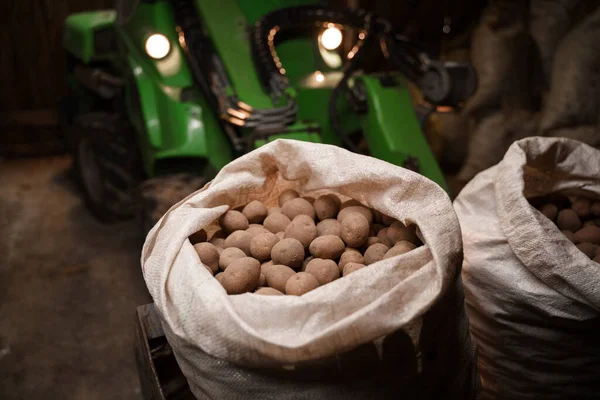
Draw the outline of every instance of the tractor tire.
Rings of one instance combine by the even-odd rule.
[[[207,181],[205,178],[189,174],[172,175],[159,177],[148,180],[142,183],[138,190],[138,220],[143,238],[145,238],[149,232],[160,219],[172,206],[192,193],[204,187]]]
[[[131,218],[135,215],[133,198],[134,190],[141,181],[143,173],[134,135],[127,121],[115,113],[94,112],[81,115],[74,121],[75,142],[74,161],[77,178],[81,187],[86,204],[95,217],[104,222],[112,222]]]

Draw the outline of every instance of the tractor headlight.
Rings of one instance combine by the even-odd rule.
[[[170,50],[170,43],[166,36],[159,34],[153,34],[148,37],[145,43],[145,48],[146,52],[151,58],[159,60],[167,56]]]
[[[342,32],[337,27],[330,26],[321,34],[320,39],[321,45],[327,50],[334,50],[338,48],[342,42]]]

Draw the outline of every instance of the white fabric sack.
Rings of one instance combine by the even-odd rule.
[[[454,204],[462,229],[464,249],[463,278],[471,331],[478,347],[478,364],[481,375],[484,399],[600,399],[600,265],[592,261],[575,247],[552,222],[529,204],[528,199],[558,192],[568,195],[584,195],[600,199],[600,151],[574,140],[533,137],[515,142],[499,164],[479,174],[461,191]]]
[[[462,255],[461,237],[457,219],[448,196],[438,185],[420,175],[379,160],[349,152],[338,147],[287,140],[277,140],[235,160],[222,169],[213,181],[171,208],[147,236],[141,258],[144,277],[162,320],[167,337],[195,395],[200,398],[303,398],[328,397],[322,389],[299,395],[292,390],[306,390],[302,384],[290,390],[278,387],[279,381],[267,381],[263,376],[247,379],[252,368],[289,366],[336,356],[410,326],[419,372],[432,397],[443,394],[445,398],[468,399],[475,398],[478,386],[460,282]],[[210,226],[226,211],[257,199],[269,206],[276,205],[279,194],[290,186],[304,195],[316,196],[324,190],[353,198],[407,224],[417,223],[425,245],[407,254],[379,262],[301,296],[262,296],[249,293],[230,296],[202,265],[188,238],[194,232]],[[328,393],[340,397],[340,391]],[[227,370],[240,367],[233,373]]]

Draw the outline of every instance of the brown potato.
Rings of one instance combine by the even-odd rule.
[[[226,233],[230,233],[234,232],[238,230],[244,230],[249,227],[249,223],[247,219],[241,212],[233,210],[229,210],[224,214],[220,217],[219,222],[220,226]]]
[[[558,208],[555,204],[549,203],[542,205],[539,209],[539,211],[552,221],[556,219],[558,212]]]
[[[257,200],[254,200],[249,203],[243,208],[242,213],[247,219],[251,223],[262,223],[267,216],[268,212],[267,209],[263,203]]]
[[[365,251],[369,247],[374,244],[381,243],[380,239],[375,236],[369,236],[363,247]]]
[[[595,201],[591,206],[590,210],[593,215],[597,217],[600,217],[600,201]]]
[[[383,225],[388,226],[389,226],[394,222],[397,220],[392,217],[382,214],[382,220]]]
[[[360,202],[354,199],[351,199],[344,202],[340,205],[340,210],[341,210],[348,207],[355,206],[364,206]]]
[[[286,216],[292,221],[296,216],[301,215],[306,215],[310,217],[314,222],[315,216],[315,210],[311,203],[304,199],[300,198],[296,198],[288,201],[282,206],[282,214]]]
[[[600,256],[600,246],[598,246],[595,253],[595,256]]]
[[[326,235],[315,238],[310,244],[309,250],[312,256],[316,258],[327,259],[335,259],[341,256],[345,249],[345,244],[339,236],[331,235]]]
[[[572,210],[581,218],[586,218],[586,217],[590,216],[591,212],[592,201],[591,200],[587,198],[579,197],[573,203],[571,207]]]
[[[266,276],[266,271],[272,266],[274,265],[273,261],[269,261],[261,264],[261,274],[265,274]]]
[[[295,217],[292,221],[286,228],[284,237],[297,239],[305,247],[303,248],[308,248],[311,242],[316,238],[317,234],[316,227],[313,220],[309,217],[302,214]],[[289,201],[287,204],[294,200]]]
[[[274,214],[270,215],[264,220],[263,225],[266,229],[273,233],[281,232],[285,231],[286,227],[292,222],[288,217],[284,215],[279,213]]]
[[[320,285],[323,285],[332,282],[340,277],[340,273],[339,268],[335,261],[326,259],[315,258],[309,262],[306,268],[306,272],[312,275],[316,278]]]
[[[370,228],[369,235],[369,236],[373,236],[376,237],[379,231],[380,231],[385,228],[385,226],[380,224],[372,224]]]
[[[575,236],[573,232],[565,230],[561,231],[570,241],[574,243],[575,241]]]
[[[587,226],[574,233],[575,243],[581,243],[586,242],[595,244],[600,246],[600,227],[596,226]]]
[[[240,249],[249,256],[250,254],[250,243],[253,237],[252,233],[242,230],[238,230],[230,234],[225,240],[225,248],[236,247]]]
[[[360,252],[355,249],[347,248],[341,256],[338,265],[340,272],[342,272],[345,265],[348,263],[364,264],[364,257]]]
[[[331,195],[322,195],[317,198],[314,203],[314,207],[317,218],[322,221],[328,219],[335,218],[339,211],[339,206]]]
[[[249,228],[245,231],[248,232],[254,236],[255,236],[265,232],[272,233],[263,227],[254,225],[251,224]]]
[[[416,248],[416,247],[413,243],[406,241],[400,241],[386,252],[383,258],[383,259],[387,259],[393,257],[404,254]]]
[[[261,271],[259,279],[258,287],[265,287],[266,285],[266,277]]]
[[[594,257],[593,260],[594,262],[599,263],[600,263],[600,256],[598,255]]]
[[[223,250],[220,256],[219,261],[219,266],[222,270],[226,270],[227,268],[234,260],[246,257],[246,254],[240,249],[235,247],[231,247]]]
[[[213,244],[205,242],[194,244],[194,249],[195,249],[202,263],[210,268],[213,274],[217,273],[219,269],[219,261],[220,257],[217,248]]]
[[[370,225],[373,221],[373,216],[371,211],[367,207],[361,206],[351,206],[342,209],[339,213],[337,217],[338,221],[342,222],[348,215],[355,213],[359,213],[363,215],[367,220]]]
[[[384,228],[378,232],[377,237],[380,241],[382,243],[388,246],[388,247],[392,247],[394,244],[389,238],[387,233],[389,228],[385,227],[387,228]]]
[[[381,243],[377,243],[372,245],[365,251],[364,256],[364,262],[367,266],[383,259],[385,255],[390,249],[389,247]]]
[[[317,236],[332,235],[340,236],[341,232],[341,226],[340,222],[336,219],[326,219],[319,222],[316,227],[317,229]]]
[[[227,237],[227,233],[224,230],[220,229],[213,233],[210,240],[217,239],[219,238],[224,239]]]
[[[280,264],[285,265],[294,269],[301,267],[305,252],[304,246],[297,239],[291,238],[286,238],[276,243],[271,252],[271,257],[275,265],[276,264]]]
[[[299,195],[295,190],[291,189],[287,189],[282,192],[279,197],[279,207],[283,206],[283,204],[292,199],[300,197],[299,196]]]
[[[285,287],[288,279],[297,273],[292,269],[287,266],[275,264],[267,270],[266,276],[265,274],[267,285],[270,287],[276,289],[280,291],[285,291]]]
[[[354,272],[367,266],[363,265],[365,264],[353,263],[348,263],[344,266],[343,271],[343,276],[346,276],[353,272]]]
[[[590,243],[584,242],[586,243],[580,243],[575,246],[588,257],[590,258],[590,259],[595,257],[595,253],[598,247],[597,245]]]
[[[274,214],[278,213],[281,214],[281,208],[279,207],[275,207],[268,209],[268,216]]]
[[[285,237],[285,232],[283,231],[279,232],[277,232],[276,235],[279,239],[279,240],[283,240]]]
[[[301,271],[305,273],[306,267],[308,264],[314,257],[310,256],[306,258],[305,259],[302,264]]]
[[[421,243],[415,232],[416,230],[416,225],[412,225],[407,228],[402,222],[396,221],[389,226],[387,233],[388,237],[392,243],[396,243],[403,240],[408,241],[416,245]]]
[[[576,232],[580,229],[582,225],[581,221],[578,216],[573,210],[569,209],[564,209],[559,212],[557,218],[557,225],[560,230],[567,230],[572,232]]]
[[[202,229],[197,232],[196,232],[189,236],[189,239],[192,245],[203,242],[206,242],[207,238],[207,234],[205,230],[203,229]]]
[[[345,216],[341,221],[341,233],[340,235],[342,239],[348,246],[356,248],[362,246],[367,240],[370,228],[368,219],[362,214],[357,212],[353,212]],[[354,207],[349,207],[343,210],[350,210]]]
[[[327,195],[330,196],[332,200],[336,203],[338,210],[341,209],[341,205],[342,203],[340,199],[336,194],[332,193],[331,193]]]
[[[255,294],[264,295],[283,295],[285,294],[275,289],[268,287],[262,287],[255,292]]]
[[[215,247],[220,248],[224,248],[225,239],[223,238],[211,238],[209,242],[210,243],[214,245]]]
[[[258,260],[263,261],[270,259],[271,251],[274,245],[279,242],[279,238],[274,234],[270,232],[262,233],[255,236],[251,239],[250,246],[250,254]]]
[[[223,272],[219,272],[219,273],[215,275],[215,280],[216,278],[219,283],[222,283]]]
[[[239,294],[252,291],[258,286],[260,275],[260,264],[256,259],[249,257],[245,257],[234,260],[227,268],[224,272],[221,281],[222,286],[224,287],[228,294]]]
[[[316,289],[319,285],[318,280],[312,275],[308,273],[304,272],[298,272],[287,281],[285,291],[286,295],[291,295],[300,296],[312,290]]]
[[[214,276],[214,272],[213,271],[210,267],[205,264],[202,264],[202,265],[210,274]]]
[[[314,205],[314,203],[316,199],[314,197],[308,196],[303,196],[301,197],[310,203],[310,204]]]

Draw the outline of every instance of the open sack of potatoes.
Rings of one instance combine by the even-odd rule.
[[[372,158],[351,153],[338,147],[278,139],[226,165],[211,183],[174,206],[149,233],[142,252],[143,274],[176,357],[196,397],[220,399],[255,398],[267,399],[316,398],[365,399],[397,397],[400,392],[405,399],[476,399],[479,384],[464,306],[460,274],[462,251],[460,228],[448,196],[439,186],[418,174]],[[388,254],[366,250],[379,236],[357,241],[353,230],[324,245],[313,235],[307,240],[276,224],[283,220],[285,227],[295,222],[311,231],[320,219],[350,219],[348,209],[329,213],[319,208],[324,193],[340,200],[336,207],[352,204],[373,214],[381,241],[393,239],[394,227],[412,227],[420,246]],[[273,262],[291,270],[286,282],[273,278],[258,280],[259,264]],[[326,275],[307,276],[320,267],[309,257],[322,258],[321,264],[357,264]],[[289,204],[277,209],[288,193],[309,200],[290,203],[308,209],[296,215]],[[339,256],[343,240],[361,246],[347,256]],[[310,287],[289,281],[292,275],[313,282]],[[337,235],[336,228],[320,226],[319,234]],[[253,237],[263,234],[266,239],[250,247]],[[266,220],[269,213],[292,217]],[[295,250],[295,241],[303,242],[297,256]],[[264,235],[265,227],[272,233]]]
[[[477,343],[484,399],[547,399],[600,399],[600,151],[574,140],[534,137],[515,142],[499,164],[477,175],[461,192],[454,203],[462,228],[464,248],[463,280],[472,335]]]

